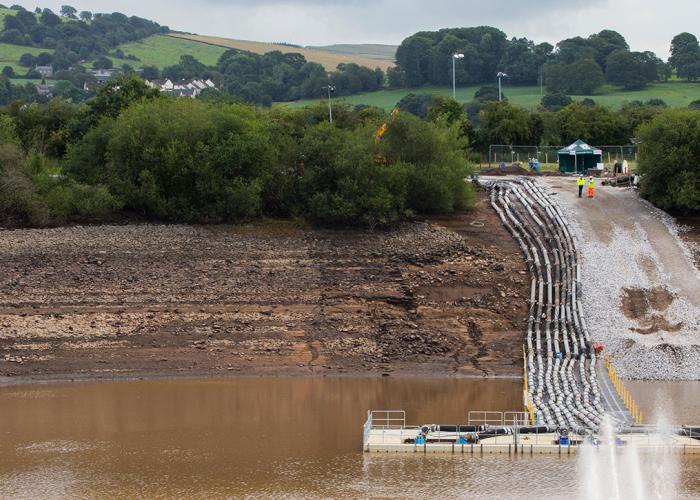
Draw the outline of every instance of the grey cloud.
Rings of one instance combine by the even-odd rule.
[[[534,0],[527,2],[520,0],[292,0],[200,0],[195,2],[184,0],[34,0],[57,11],[62,4],[69,3],[77,8],[103,12],[117,11],[149,18],[178,30],[236,38],[270,41],[283,41],[305,45],[336,43],[398,43],[407,36],[417,31],[460,26],[490,25],[500,28],[510,36],[525,36],[536,41],[555,43],[560,39],[578,35],[585,36],[605,28],[616,29],[624,35],[634,50],[652,50],[665,57],[672,37],[682,31],[698,31],[696,21],[700,16],[700,3],[696,0],[666,0],[661,7],[656,0]],[[20,0],[20,4],[32,9],[34,4]]]

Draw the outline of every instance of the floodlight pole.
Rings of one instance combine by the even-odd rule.
[[[452,61],[453,93],[453,99],[456,100],[456,60],[464,58],[464,54],[458,53],[454,53],[452,56]]]
[[[502,86],[501,81],[502,77],[508,77],[508,75],[506,73],[500,72],[497,75],[498,79],[499,91],[499,102],[502,102]]]
[[[329,120],[331,124],[333,123],[332,102],[332,100],[331,93],[335,91],[336,87],[332,85],[328,85],[323,87],[324,90],[327,90],[328,94],[328,100],[329,116]]]

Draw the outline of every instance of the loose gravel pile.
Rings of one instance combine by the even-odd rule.
[[[642,224],[635,223],[634,232],[615,226],[609,244],[603,244],[587,236],[579,221],[574,204],[578,201],[570,196],[560,196],[561,204],[570,223],[582,256],[582,287],[584,295],[584,310],[592,336],[604,343],[608,352],[612,355],[617,370],[624,378],[654,380],[700,380],[700,309],[681,296],[677,292]],[[667,309],[654,310],[653,305],[647,314],[651,321],[662,320],[664,325],[673,325],[672,331],[662,329],[645,335],[635,331],[640,322],[625,316],[620,309],[620,302],[625,290],[651,290],[660,286],[674,294],[674,299]],[[691,252],[679,236],[679,229],[670,216],[646,203],[645,207],[653,216],[663,223],[675,238],[688,260],[688,273],[698,272],[690,261]],[[653,267],[657,278],[652,282],[639,262],[645,262]]]

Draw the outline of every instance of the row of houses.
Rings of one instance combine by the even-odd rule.
[[[175,81],[168,79],[158,79],[145,82],[149,87],[158,89],[162,92],[175,95],[181,97],[197,98],[203,91],[208,89],[217,90],[216,85],[209,79],[191,79]]]
[[[174,81],[170,79],[159,79],[144,82],[150,87],[154,88],[166,93],[180,97],[197,98],[205,90],[211,89],[216,90],[216,85],[209,79],[191,79]],[[90,92],[94,91],[99,87],[120,73],[120,69],[89,69],[85,71],[95,79],[89,82],[84,83],[83,90]],[[37,90],[40,95],[51,96],[53,87],[43,82],[37,86]],[[37,66],[36,69],[45,78],[49,78],[53,76],[53,72],[49,75],[50,66],[44,67]]]

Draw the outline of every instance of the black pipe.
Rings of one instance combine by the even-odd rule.
[[[452,433],[475,432],[477,432],[483,429],[481,426],[473,426],[461,425],[457,426],[453,425],[437,425],[437,431]]]

